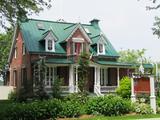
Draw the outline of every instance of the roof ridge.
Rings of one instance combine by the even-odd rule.
[[[31,20],[36,21],[50,22],[56,23],[69,24],[78,24],[75,22],[62,22],[49,20],[42,19],[28,18],[27,21]],[[80,24],[82,25],[89,26],[93,26],[91,24],[87,24],[83,23],[85,24]],[[25,21],[24,20],[24,22],[25,22]],[[22,21],[22,23],[23,23],[23,22]]]

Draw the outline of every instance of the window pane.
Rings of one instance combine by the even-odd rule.
[[[52,50],[52,40],[48,40],[48,50]]]
[[[102,53],[103,51],[103,44],[99,44],[99,53]]]

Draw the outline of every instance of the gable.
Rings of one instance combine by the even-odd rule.
[[[73,38],[74,37],[79,38],[83,38],[87,41],[85,42],[92,43],[92,42],[90,38],[87,34],[83,27],[82,27],[79,23],[75,29],[73,29],[73,30],[70,35],[69,35],[65,41],[67,41],[72,37]]]

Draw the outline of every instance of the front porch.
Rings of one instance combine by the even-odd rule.
[[[96,95],[100,95],[110,93],[114,93],[116,88],[119,86],[119,80],[124,76],[128,75],[127,70],[126,68],[99,66],[93,66],[91,65],[88,71],[88,76],[87,91],[90,93],[95,93]],[[78,86],[79,77],[78,72],[78,65],[74,64],[76,65],[68,64],[70,65],[58,65],[48,64],[46,68],[45,69],[45,88],[47,92],[51,92],[51,87],[53,84],[55,79],[57,78],[61,78],[63,79],[61,89],[62,89],[62,93],[65,94],[77,92],[79,91]],[[37,75],[34,73],[33,77],[39,76],[37,73]],[[34,69],[36,69],[35,67]]]

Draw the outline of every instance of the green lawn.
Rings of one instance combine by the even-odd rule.
[[[157,115],[138,115],[124,116],[108,117],[103,116],[99,116],[88,118],[78,119],[81,120],[131,120],[140,119],[153,118],[160,118],[160,114],[155,114]],[[74,120],[76,120],[75,118]]]

